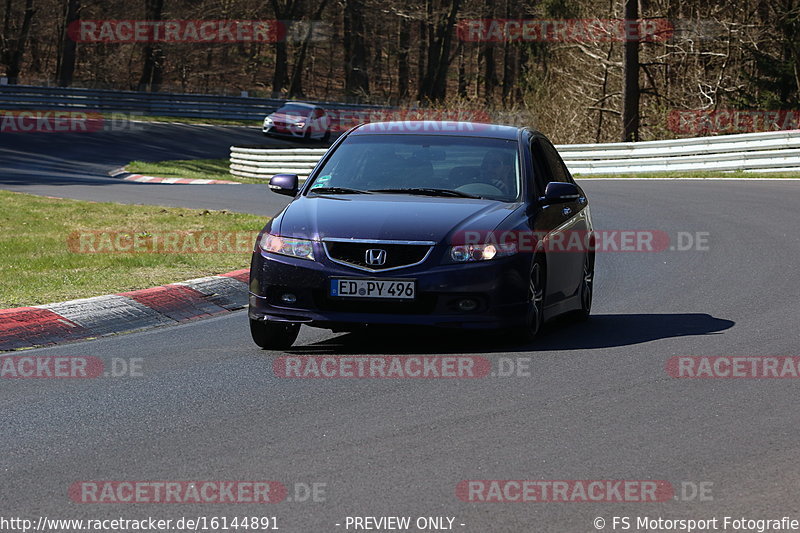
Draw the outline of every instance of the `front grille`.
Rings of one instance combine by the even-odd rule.
[[[433,243],[406,243],[384,242],[335,241],[325,240],[324,244],[327,255],[331,260],[364,270],[375,271],[380,271],[414,265],[423,261],[431,250]],[[384,258],[383,264],[370,264],[367,256],[369,250],[383,250]],[[380,254],[373,252],[373,256]]]
[[[436,297],[432,295],[419,295],[415,300],[407,301],[383,301],[356,299],[349,300],[332,298],[326,295],[324,291],[318,290],[312,294],[317,307],[321,310],[326,311],[375,314],[431,314],[436,306]]]

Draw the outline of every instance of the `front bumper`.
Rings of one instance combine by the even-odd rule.
[[[280,126],[273,124],[269,125],[262,125],[262,130],[263,134],[296,138],[303,138],[305,134],[305,128],[301,128],[292,126]]]
[[[370,273],[334,263],[322,254],[315,262],[262,252],[254,252],[250,276],[249,315],[251,319],[302,323],[325,328],[345,330],[365,324],[387,324],[486,329],[503,328],[525,324],[528,309],[527,298],[530,258],[523,255],[467,264],[441,264],[442,251],[437,248],[423,264],[382,273]],[[395,301],[333,298],[329,296],[331,278],[416,279],[416,298],[412,301]],[[466,298],[477,300],[478,307],[471,311],[459,311],[458,301]],[[291,293],[297,299],[291,305],[281,301],[281,295]]]

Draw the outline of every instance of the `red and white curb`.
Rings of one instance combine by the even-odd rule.
[[[123,168],[119,168],[109,172],[110,177],[121,178],[122,180],[154,184],[185,184],[192,185],[215,184],[240,184],[239,182],[223,180],[199,179],[177,178],[163,178],[129,173]]]
[[[0,351],[26,348],[128,332],[175,324],[190,320],[230,312],[247,306],[249,270],[243,269],[215,276],[204,277],[147,289],[43,305],[0,310]]]

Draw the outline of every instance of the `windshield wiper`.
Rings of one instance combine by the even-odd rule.
[[[309,191],[309,193],[324,194],[370,194],[370,192],[362,190],[343,187],[312,187]]]
[[[388,189],[374,189],[369,191],[372,192],[400,194],[425,195],[428,196],[442,196],[468,198],[478,199],[483,198],[480,196],[450,189],[430,188],[392,188]]]

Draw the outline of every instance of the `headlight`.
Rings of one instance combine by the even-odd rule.
[[[501,244],[456,245],[451,247],[450,252],[450,257],[454,262],[463,263],[490,260],[497,257],[504,257],[516,253],[516,247],[514,243],[503,243]]]
[[[266,125],[274,123],[273,122],[273,121],[270,117],[266,117],[264,120],[264,124]]]
[[[261,237],[260,246],[263,250],[273,253],[294,257],[305,259],[314,260],[313,248],[311,240],[283,237],[266,233]]]
[[[305,127],[305,122],[296,122],[294,125],[297,127],[301,128]]]

